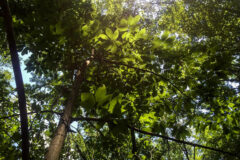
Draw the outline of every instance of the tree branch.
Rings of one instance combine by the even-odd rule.
[[[187,159],[188,160],[190,160],[188,154],[189,156],[188,151],[185,144],[183,144],[183,151]]]
[[[137,155],[137,149],[136,144],[135,133],[133,129],[131,127],[130,132],[131,130],[131,134],[132,148],[132,153],[134,156],[136,160],[138,160],[139,159]]]
[[[143,134],[157,137],[162,138],[166,140],[174,141],[174,142],[187,145],[191,145],[190,146],[202,148],[214,151],[224,154],[225,154],[236,157],[240,158],[236,153],[233,153],[229,152],[214,148],[201,145],[194,143],[181,140],[180,140],[166,136],[165,136],[158,134],[141,130],[134,127],[128,125],[128,128],[135,131]],[[114,119],[94,118],[96,117],[79,117],[75,118],[71,118],[71,122],[78,121],[87,121],[104,122],[113,122]],[[53,111],[49,111],[47,110],[45,111],[40,111],[40,113],[51,113],[55,114],[62,115],[62,113]],[[0,119],[4,119],[16,116],[18,116],[21,114],[16,114],[14,115],[5,117],[1,117]],[[30,112],[27,114],[33,114],[37,112],[35,112]]]
[[[51,113],[55,114],[62,115],[62,113],[53,111],[51,110],[43,110],[45,111],[32,112],[28,112],[27,115],[33,114],[46,113]],[[12,115],[1,117],[0,118],[1,119],[6,119],[19,116],[22,114],[14,114]]]
[[[192,146],[206,149],[214,151],[225,154],[229,154],[228,155],[240,158],[236,153],[233,153],[229,152],[214,148],[205,146],[198,144],[194,143],[181,140],[176,139],[166,136],[165,136],[158,134],[145,131],[135,128],[131,126],[127,126],[130,128],[132,128],[136,131],[140,133],[148,135],[162,138],[168,140],[183,144],[189,145]]]
[[[71,120],[72,122],[77,121],[90,121],[105,122],[111,122],[114,120],[108,119],[110,120],[101,118],[96,118],[92,117],[94,118],[90,117],[78,117],[76,118],[71,118]]]
[[[128,124],[128,128],[131,129],[132,129],[137,132],[140,133],[147,135],[153,136],[156,137],[162,138],[169,141],[169,140],[178,143],[192,146],[206,149],[218,152],[224,154],[230,155],[231,156],[240,158],[237,154],[238,153],[233,153],[218,149],[206,146],[205,146],[198,144],[186,141],[180,140],[166,136],[154,133],[141,130],[136,128],[129,125]],[[79,118],[72,118],[72,122],[75,121],[88,121],[105,122],[112,122],[113,120],[114,119],[109,119],[97,118],[81,117]]]
[[[1,0],[0,6],[1,6],[3,13],[4,20],[8,43],[9,43],[9,47],[11,55],[11,59],[15,78],[16,85],[18,96],[19,107],[20,113],[21,128],[22,148],[22,159],[25,160],[29,160],[30,157],[29,152],[29,140],[28,121],[26,105],[26,100],[25,93],[20,65],[19,59],[17,51],[16,42],[15,40],[13,27],[11,14],[10,11],[7,0]]]

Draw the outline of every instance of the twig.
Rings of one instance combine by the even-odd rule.
[[[185,155],[187,159],[188,160],[190,160],[188,155],[188,151],[185,144],[183,144],[183,150]]]
[[[28,112],[27,115],[32,114],[46,113],[51,113],[55,114],[62,115],[62,113],[53,111],[51,110],[43,110],[45,111],[32,112]],[[6,119],[14,117],[20,116],[20,114],[15,114],[11,115],[2,117],[0,117],[0,121],[2,119]]]

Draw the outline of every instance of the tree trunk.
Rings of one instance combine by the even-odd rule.
[[[46,160],[58,160],[60,156],[60,153],[64,143],[65,138],[67,134],[68,129],[71,121],[71,117],[74,105],[75,100],[78,94],[78,92],[79,88],[82,83],[86,68],[89,63],[89,61],[86,61],[85,63],[78,72],[75,79],[70,96],[68,99],[68,101],[66,107],[65,107],[63,115],[60,120],[59,123],[57,130],[56,130],[54,138],[52,140],[48,149],[48,151],[45,157]]]
[[[23,82],[22,75],[20,67],[19,59],[16,47],[16,45],[13,28],[11,15],[7,0],[1,0],[0,5],[3,12],[4,21],[7,35],[7,38],[11,55],[11,59],[14,73],[17,90],[19,106],[20,114],[21,128],[22,148],[22,159],[24,160],[28,160],[29,158],[29,141],[28,122],[26,104],[26,100]]]

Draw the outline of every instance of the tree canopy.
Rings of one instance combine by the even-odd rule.
[[[9,7],[9,14],[4,8],[1,1],[0,34],[0,109],[0,159],[45,159],[49,160],[64,159],[81,159],[85,160],[96,159],[134,159],[138,160],[151,159],[188,159],[211,159],[215,160],[222,159],[236,160],[240,158],[240,82],[240,3],[236,0],[223,1],[219,0],[151,0],[147,1],[135,0],[43,0],[3,0]],[[13,78],[18,82],[20,75],[10,73],[17,70],[12,57],[14,49],[21,55],[28,55],[21,61],[27,72],[32,75],[31,82],[24,84],[25,93],[19,91],[19,85],[13,85]],[[13,35],[15,46],[11,47],[9,33]],[[12,24],[12,30],[6,23]],[[25,101],[25,107],[20,104]]]

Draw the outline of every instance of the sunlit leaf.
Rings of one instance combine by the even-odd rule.
[[[117,29],[113,34],[112,39],[115,40],[117,39],[119,35],[119,31]]]
[[[110,28],[106,28],[106,32],[105,30],[107,36],[112,39],[113,35],[113,33],[111,29]]]

